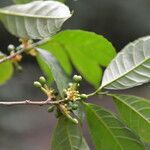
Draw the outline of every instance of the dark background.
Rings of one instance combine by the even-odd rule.
[[[74,16],[70,20],[65,23],[64,28],[69,29],[81,29],[95,32],[104,36],[111,41],[118,51],[122,49],[127,43],[132,41],[140,37],[150,35],[150,0],[80,0],[76,1],[68,0],[67,4],[70,6],[71,10],[74,10]],[[48,150],[50,143],[50,139],[56,120],[52,114],[48,114],[46,110],[48,107],[28,106],[2,107],[0,105],[0,150]],[[39,91],[39,90],[33,87],[33,81],[37,79],[42,73],[39,69],[34,59],[28,58],[23,61],[22,65],[24,69],[22,73],[16,72],[11,80],[10,80],[4,85],[0,87],[0,100],[6,101],[9,100],[37,99],[43,99],[44,97]],[[17,39],[9,34],[1,24],[0,27],[0,50],[6,53],[7,45],[11,43],[17,45]],[[150,91],[149,84],[139,87],[124,91],[126,93],[132,94],[146,98],[150,98]],[[111,109],[115,112],[114,106],[111,100],[112,99],[95,97],[90,100],[100,104],[107,108]],[[82,91],[89,91],[94,90],[87,83],[83,83]],[[12,2],[8,0],[0,0],[0,6],[6,6]],[[89,136],[85,128],[84,134],[86,135],[88,142],[90,141]],[[90,144],[92,150],[93,147],[91,143]]]

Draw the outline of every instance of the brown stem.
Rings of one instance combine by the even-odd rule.
[[[13,102],[9,101],[11,102],[0,101],[0,105],[10,106],[17,105],[37,105],[41,106],[46,105],[52,105],[59,104],[66,101],[67,100],[62,100],[52,101],[48,99],[49,100],[43,101],[33,101],[29,100],[21,101],[11,101]]]
[[[18,51],[17,52],[12,54],[8,56],[3,58],[4,59],[0,59],[0,64],[9,60],[10,60],[20,54],[24,52],[25,50],[26,49],[22,49]]]
[[[40,41],[38,41],[38,42],[33,44],[28,48],[18,48],[20,49],[16,52],[8,56],[1,59],[0,60],[0,64],[6,61],[10,60],[20,54],[24,52],[25,51],[31,50],[32,49],[36,47],[45,43],[51,39],[49,38],[45,38],[47,39],[44,39]]]

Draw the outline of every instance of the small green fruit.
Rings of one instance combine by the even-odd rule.
[[[66,93],[68,91],[65,89],[63,89],[63,93]]]
[[[73,123],[78,124],[78,120],[74,118],[72,119]]]
[[[79,106],[77,105],[79,104],[74,104],[71,106],[73,110],[77,110]]]
[[[37,81],[35,81],[34,84],[35,87],[40,88],[42,87],[41,83]]]
[[[75,75],[74,74],[73,79],[75,82],[80,82],[82,79],[82,77],[77,75]]]
[[[46,81],[45,77],[41,76],[39,79],[39,80],[41,84],[45,84],[46,82]]]
[[[68,104],[70,105],[68,106],[72,106],[73,104],[74,103],[70,101]]]
[[[66,97],[67,95],[66,94],[67,90],[65,88],[63,91],[63,96]]]

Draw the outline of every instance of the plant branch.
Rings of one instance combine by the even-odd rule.
[[[29,100],[19,101],[14,101],[10,102],[12,101],[7,102],[3,101],[0,101],[0,105],[10,106],[17,105],[37,105],[41,106],[46,105],[54,105],[59,104],[66,101],[67,100],[61,100],[53,101],[49,99],[45,101],[33,101]]]
[[[18,51],[8,56],[3,58],[4,59],[0,59],[0,64],[6,61],[10,60],[20,54],[24,52],[32,49],[36,47],[45,43],[50,40],[50,38],[46,38],[42,40],[32,44],[30,47],[26,48],[24,48],[18,47]]]
[[[99,90],[94,91],[94,92],[87,95],[89,97],[97,95],[107,95],[108,93],[108,91],[102,92],[98,89]]]

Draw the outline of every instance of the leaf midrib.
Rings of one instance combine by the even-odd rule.
[[[143,118],[149,125],[150,123],[147,119],[145,119],[144,115],[140,114],[135,108],[131,106],[127,103],[122,100],[120,100],[122,99],[116,96],[112,96],[117,99],[121,102],[127,106],[136,113],[140,116],[142,117],[140,118]]]
[[[117,144],[118,142],[118,144],[121,149],[121,150],[125,150],[124,149],[120,144],[119,142],[115,137],[112,132],[107,126],[107,124],[105,124],[105,122],[101,119],[103,118],[100,118],[96,112],[90,107],[92,106],[89,107],[91,110],[96,116],[101,123],[102,121],[103,126],[109,131],[113,138],[116,142]]]
[[[68,139],[70,146],[71,150],[73,150],[72,144],[70,143],[72,143],[70,137],[68,129],[68,123],[66,127],[66,131],[68,138]]]
[[[69,18],[73,15],[72,14],[68,15],[69,16],[57,17],[45,16],[39,15],[35,15],[23,13],[12,12],[8,10],[0,9],[0,14],[3,14],[16,17],[17,16],[21,17],[25,17],[39,19],[58,19]]]
[[[142,61],[134,67],[132,68],[128,71],[124,73],[119,77],[106,84],[101,86],[99,89],[101,89],[108,86],[109,85],[113,83],[123,77],[124,77],[131,72],[139,67],[143,64],[147,62],[150,58],[148,56],[148,58],[143,61]]]

